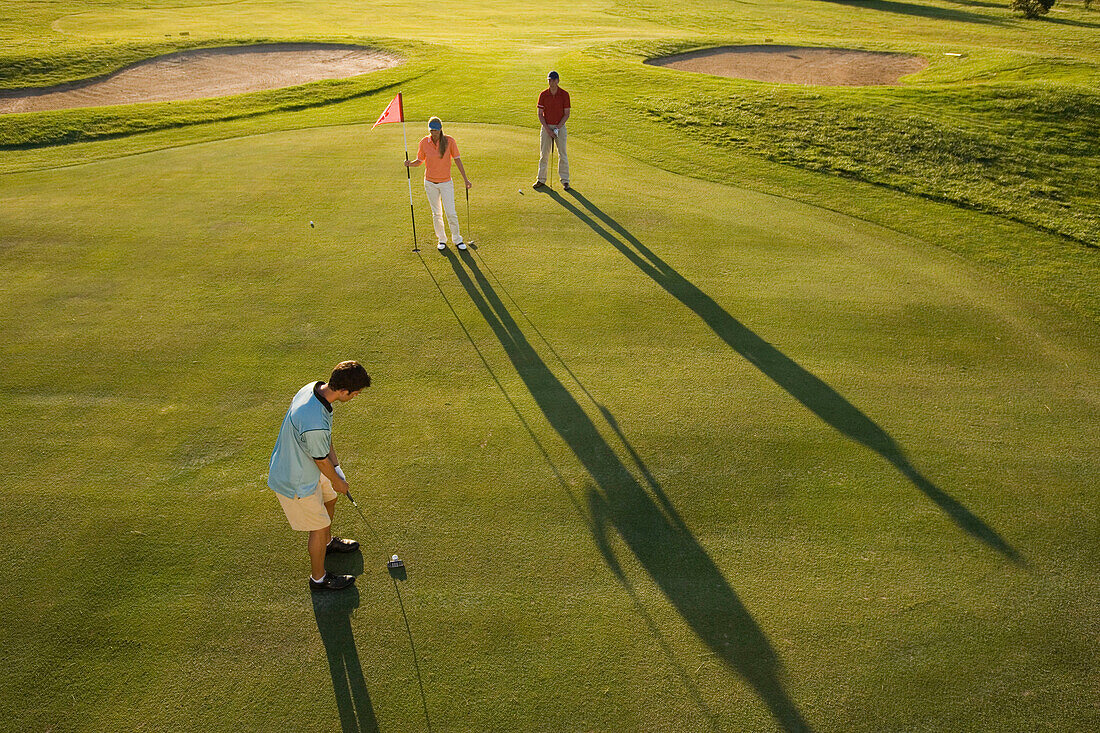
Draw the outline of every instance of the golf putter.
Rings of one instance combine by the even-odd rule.
[[[552,148],[551,152],[551,156],[549,164],[549,169],[547,173],[547,184],[552,191],[554,187],[552,183],[555,167],[554,160],[556,149],[556,139],[552,138],[551,143]]]
[[[469,188],[465,189],[467,214],[467,235],[469,239],[463,239],[469,244],[475,244],[474,240],[472,237],[472,231],[470,223],[470,213],[469,192]]]

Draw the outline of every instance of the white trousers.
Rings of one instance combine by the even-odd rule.
[[[456,245],[463,242],[459,227],[459,222],[454,199],[454,184],[452,180],[441,183],[435,183],[424,179],[424,186],[433,215],[433,223],[438,242],[447,243],[447,235],[444,224],[444,210],[449,223],[452,236],[452,242]]]
[[[566,141],[567,135],[565,126],[558,126],[556,140],[547,133],[546,127],[540,125],[540,135],[541,141],[539,167],[537,181],[545,183],[547,179],[548,168],[553,143],[558,155],[558,172],[560,180],[566,185],[569,181],[569,172],[566,148]]]

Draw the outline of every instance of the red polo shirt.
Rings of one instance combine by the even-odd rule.
[[[556,94],[552,94],[549,88],[540,93],[537,107],[543,110],[545,122],[553,127],[561,122],[565,109],[570,108],[570,101],[569,94],[559,86]]]

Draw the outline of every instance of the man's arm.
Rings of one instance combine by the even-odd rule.
[[[545,130],[552,138],[556,138],[556,135],[552,128],[548,125],[545,119],[544,111],[544,107],[538,106],[537,111],[539,120],[542,126]]]
[[[570,107],[566,107],[562,118],[559,123],[559,126],[565,124],[568,119],[570,115],[571,109]]]
[[[324,476],[332,483],[333,489],[339,493],[347,493],[350,487],[347,481],[342,478],[337,472],[336,467],[338,464],[334,462],[335,458],[335,452],[330,449],[330,454],[324,458],[320,459],[313,459]]]

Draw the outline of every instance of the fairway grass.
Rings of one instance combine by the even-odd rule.
[[[1025,21],[997,3],[959,5],[951,0],[860,4],[799,0],[728,7],[701,0],[655,0],[641,4],[586,0],[555,7],[527,6],[508,0],[471,4],[446,0],[429,6],[398,1],[368,14],[355,2],[175,4],[139,8],[113,2],[64,1],[46,5],[0,0],[0,25],[7,34],[0,56],[0,86],[26,87],[96,76],[144,58],[183,49],[256,43],[330,42],[368,45],[401,55],[404,66],[363,76],[213,100],[0,116],[0,172],[30,170],[272,130],[372,122],[397,91],[404,92],[410,117],[531,126],[533,97],[549,68],[558,68],[578,107],[569,124],[574,135],[672,172],[771,193],[865,219],[945,248],[1100,324],[1100,198],[1091,182],[1099,178],[1100,14],[1078,2],[1061,2],[1046,21]],[[643,65],[646,59],[693,49],[738,44],[795,45],[913,54],[928,59],[929,67],[893,87],[812,89],[690,74]]]
[[[9,545],[0,600],[0,719],[16,730],[446,730],[1088,730],[1096,728],[1097,487],[1100,483],[1097,325],[1036,291],[925,240],[801,201],[675,174],[622,155],[581,133],[570,140],[576,194],[532,192],[535,134],[527,128],[451,123],[471,179],[471,254],[435,253],[422,187],[412,182],[422,253],[412,253],[399,126],[335,125],[203,142],[52,170],[14,172],[0,178],[1,354],[0,413],[7,469],[0,532]],[[358,501],[384,542],[377,546],[348,504],[340,504],[334,531],[363,540],[362,574],[353,593],[310,598],[304,539],[290,530],[264,480],[272,443],[291,395],[342,358],[361,358],[375,382],[358,400],[336,407],[334,439]],[[932,205],[909,207],[909,230],[956,226]],[[391,580],[382,562],[394,550],[408,563],[408,580]]]

